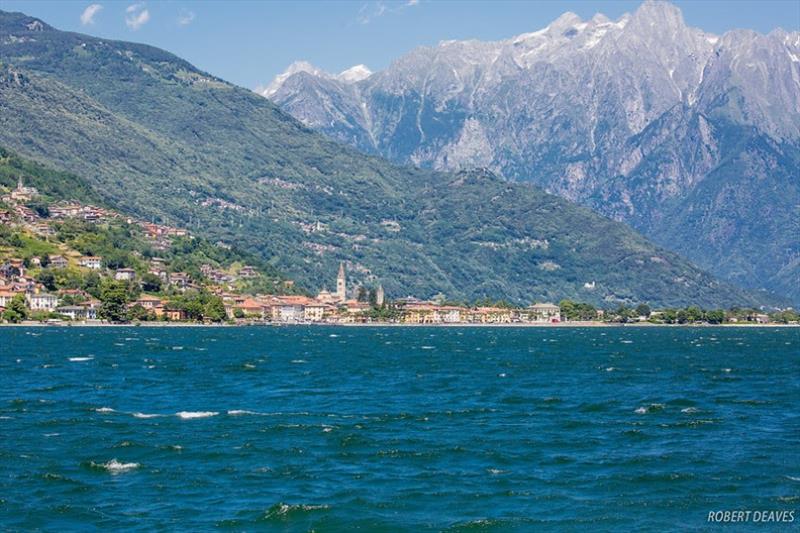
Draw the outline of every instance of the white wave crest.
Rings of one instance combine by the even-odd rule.
[[[105,463],[91,463],[96,467],[103,468],[112,474],[116,474],[126,472],[140,467],[140,464],[132,462],[130,463],[122,463],[115,458]]]
[[[206,411],[190,412],[182,411],[175,414],[182,419],[191,419],[211,417],[215,416],[219,414],[218,412]]]

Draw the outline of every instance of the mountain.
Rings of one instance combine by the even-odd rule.
[[[665,2],[648,1],[615,22],[600,14],[587,21],[567,12],[544,29],[497,42],[445,41],[434,47],[421,47],[394,61],[388,68],[360,80],[339,79],[307,64],[272,83],[264,94],[306,125],[368,153],[384,156],[396,162],[447,171],[485,166],[508,180],[533,183],[617,220],[625,221],[652,239],[717,274],[744,286],[772,289],[800,303],[800,33],[777,30],[767,35],[739,29],[718,37],[686,25],[678,8]]]
[[[199,70],[174,55],[152,47],[58,31],[42,21],[22,14],[0,12],[0,144],[37,161],[82,176],[109,205],[141,217],[184,227],[215,242],[221,240],[258,255],[308,289],[317,290],[334,277],[338,261],[347,260],[352,284],[382,283],[390,296],[429,296],[441,292],[454,299],[507,298],[517,302],[567,297],[602,304],[645,301],[657,305],[698,304],[708,306],[773,302],[768,296],[746,293],[719,281],[675,254],[659,248],[629,228],[527,184],[512,184],[486,171],[451,173],[397,167],[377,157],[366,156],[307,128],[266,99]],[[341,79],[357,80],[365,72],[359,68]]]

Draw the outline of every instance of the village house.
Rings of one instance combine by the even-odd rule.
[[[246,317],[264,318],[265,312],[265,305],[260,301],[250,298],[245,298],[236,303],[235,307],[241,310]]]
[[[45,222],[37,222],[31,225],[31,230],[38,235],[42,236],[47,237],[55,235],[55,231],[50,225]]]
[[[11,259],[0,265],[0,277],[7,279],[11,279],[24,274],[25,270],[22,260],[17,260]]]
[[[559,306],[551,303],[537,303],[527,307],[528,316],[530,321],[535,322],[552,323],[561,321],[561,310]]]
[[[74,305],[70,306],[62,306],[57,308],[55,312],[68,317],[72,320],[97,320],[97,308],[93,306],[79,305]]]
[[[17,293],[10,290],[5,290],[0,290],[0,306],[4,307],[8,307],[11,301]]]
[[[462,321],[461,312],[462,312],[462,308],[455,306],[436,306],[433,311],[433,319],[434,323],[457,323]]]
[[[74,299],[85,300],[90,298],[90,294],[85,291],[80,289],[63,289],[59,291],[59,294],[62,298],[69,297]]]
[[[268,315],[273,321],[280,322],[302,322],[304,319],[304,306],[306,297],[298,296],[279,296],[269,298],[266,307],[268,311]]]
[[[52,294],[46,293],[30,294],[26,294],[26,301],[29,308],[33,311],[54,311],[58,305],[58,297]]]
[[[130,268],[121,268],[116,271],[114,275],[114,279],[118,281],[129,281],[135,279],[136,274],[134,270]]]
[[[405,303],[411,300],[407,297],[401,304],[403,312],[403,322],[413,324],[430,324],[434,323],[434,309],[436,308],[435,304],[428,302],[421,302],[415,299],[414,303]]]
[[[11,191],[10,196],[11,199],[18,202],[26,202],[31,200],[38,195],[38,190],[33,187],[25,187],[22,180],[21,176],[18,180],[17,187]]]
[[[167,271],[163,268],[159,266],[151,266],[148,271],[148,273],[152,274],[158,277],[164,282],[168,282],[168,275]]]
[[[25,222],[32,223],[38,220],[39,216],[31,209],[25,206],[21,205],[17,205],[14,207],[14,211],[19,218]]]
[[[258,273],[254,266],[244,266],[239,270],[238,275],[239,277],[244,279],[257,277]]]
[[[81,212],[82,206],[77,203],[66,203],[61,202],[51,205],[49,209],[51,218],[73,218],[78,216]]]
[[[331,314],[334,309],[332,306],[314,301],[304,306],[304,320],[308,322],[320,322],[324,320],[326,316]]]
[[[770,322],[770,318],[769,315],[765,314],[756,314],[753,318],[756,323],[762,324],[766,324]]]
[[[167,320],[172,321],[182,321],[187,319],[187,315],[185,310],[168,306],[164,307],[163,315]]]
[[[12,216],[10,212],[4,210],[0,210],[0,223],[3,224],[7,224],[11,222],[12,218]]]
[[[50,256],[50,266],[53,268],[66,268],[68,265],[68,261],[63,256],[59,255]]]
[[[188,274],[183,272],[175,272],[169,274],[169,284],[174,286],[180,290],[185,290],[189,286],[191,282],[190,278]]]
[[[100,270],[102,265],[102,257],[94,256],[85,256],[80,258],[79,263],[80,266],[95,270]]]
[[[139,305],[143,308],[154,313],[157,318],[164,314],[164,306],[163,301],[159,297],[143,294],[133,302],[133,305]]]
[[[478,307],[473,309],[469,313],[470,317],[469,321],[475,323],[491,323],[495,324],[502,323],[511,323],[513,320],[514,314],[511,309],[499,307]]]

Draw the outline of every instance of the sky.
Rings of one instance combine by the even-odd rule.
[[[165,49],[189,61],[199,68],[224,79],[251,89],[266,85],[295,60],[305,60],[333,74],[357,64],[364,64],[374,71],[384,68],[393,60],[416,47],[434,45],[442,40],[465,39],[498,40],[543,28],[564,12],[571,11],[586,19],[599,12],[613,19],[636,9],[640,2],[628,0],[550,0],[522,1],[444,0],[322,1],[310,0],[289,2],[258,0],[198,1],[170,0],[150,1],[0,0],[0,10],[19,11],[39,18],[59,29],[84,33],[104,38],[141,42]],[[717,34],[736,28],[745,28],[767,33],[777,27],[792,31],[800,31],[800,0],[678,0],[674,2],[683,12],[684,20],[690,25]]]

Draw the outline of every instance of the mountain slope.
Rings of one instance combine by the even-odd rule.
[[[199,71],[181,59],[151,47],[61,32],[22,14],[0,12],[0,143],[28,156],[86,177],[107,202],[146,218],[162,219],[259,254],[309,289],[317,289],[330,279],[339,260],[349,261],[352,283],[382,282],[390,296],[429,296],[441,291],[451,298],[504,297],[520,302],[568,297],[600,303],[622,301],[674,305],[691,302],[706,305],[752,304],[763,300],[721,283],[675,255],[659,249],[629,229],[528,185],[512,185],[488,173],[451,174],[395,167],[377,158],[367,157],[311,131],[261,97]]]
[[[569,12],[541,30],[498,42],[450,41],[412,51],[384,70],[357,81],[337,79],[309,65],[296,65],[292,74],[276,80],[264,94],[305,124],[369,153],[382,155],[398,162],[445,170],[486,167],[510,180],[531,182],[610,217],[627,222],[647,236],[720,275],[750,287],[767,287],[800,302],[800,234],[796,215],[800,199],[800,33],[777,30],[767,35],[738,29],[719,37],[685,25],[679,9],[665,2],[647,1],[634,13],[613,21],[601,15],[585,21]],[[768,218],[751,207],[769,208]]]

